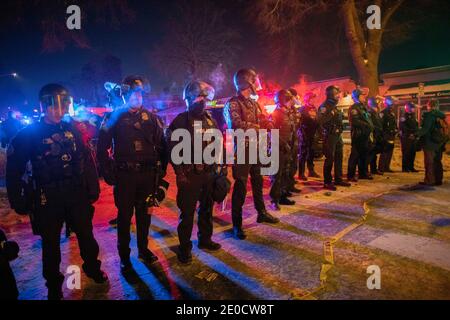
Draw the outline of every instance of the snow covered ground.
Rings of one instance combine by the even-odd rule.
[[[450,299],[450,186],[449,182],[450,156],[444,155],[446,181],[443,186],[430,189],[410,191],[401,188],[423,180],[423,156],[419,152],[416,163],[420,173],[408,174],[400,172],[401,159],[397,147],[392,166],[397,172],[376,177],[374,181],[363,181],[331,193],[324,191],[318,178],[298,185],[303,192],[294,198],[296,205],[275,213],[282,221],[276,225],[257,224],[250,191],[244,207],[244,225],[249,235],[246,241],[238,241],[231,237],[230,200],[224,210],[216,205],[214,220],[215,231],[214,239],[222,243],[224,249],[213,254],[196,249],[196,229],[193,233],[194,245],[194,260],[191,266],[182,266],[177,263],[175,252],[177,244],[176,230],[178,215],[175,200],[176,189],[172,172],[168,172],[171,183],[169,195],[162,207],[154,210],[150,235],[150,248],[159,256],[159,262],[151,266],[144,265],[137,258],[134,233],[132,239],[132,261],[136,270],[136,276],[124,278],[119,271],[119,262],[116,247],[116,230],[108,226],[108,220],[114,217],[116,211],[112,201],[112,188],[102,183],[102,195],[96,206],[94,221],[95,235],[99,242],[103,266],[110,276],[110,285],[96,285],[82,274],[82,290],[64,289],[65,299],[290,299],[299,297],[298,292],[307,292],[320,286],[320,271],[325,258],[323,250],[324,243],[367,215],[363,224],[349,232],[333,245],[334,263],[322,288],[305,298],[328,299]],[[20,257],[11,264],[17,278],[21,299],[45,299],[46,292],[41,272],[41,247],[39,238],[32,235],[28,219],[17,215],[8,207],[5,188],[0,190],[0,227],[5,230],[9,238],[18,242],[21,248]],[[61,238],[62,258],[61,270],[65,271],[68,265],[81,265],[76,237],[65,238],[63,234]],[[381,289],[370,290],[367,286],[367,266],[377,265],[381,272]],[[269,204],[268,194],[269,182],[265,179],[265,198]],[[322,160],[316,163],[318,172],[322,170]],[[346,147],[346,161],[350,150]]]

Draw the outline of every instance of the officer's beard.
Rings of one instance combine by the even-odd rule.
[[[190,106],[189,107],[189,112],[192,116],[197,117],[201,117],[204,111],[206,106],[205,101],[200,101],[196,102]]]

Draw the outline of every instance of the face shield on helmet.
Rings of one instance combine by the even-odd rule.
[[[39,99],[40,103],[41,113],[44,113],[47,118],[48,119],[53,122],[58,122],[68,113],[71,108],[73,109],[73,99],[67,89],[62,86],[58,84],[47,84],[40,90],[39,95]]]
[[[143,102],[143,97],[151,91],[151,87],[147,79],[143,77],[139,76],[129,76],[125,78],[121,86],[122,95],[127,103],[128,103],[133,107],[140,107]]]
[[[257,73],[252,69],[242,69],[238,71],[237,71],[235,75],[234,76],[234,84],[237,91],[242,91],[250,88],[251,94],[251,95],[256,96],[258,91],[262,90],[261,82]]]
[[[205,108],[207,102],[214,99],[215,91],[213,87],[207,83],[202,81],[193,81],[188,83],[185,88],[183,92],[183,98],[186,102],[189,111],[195,114],[201,114]]]

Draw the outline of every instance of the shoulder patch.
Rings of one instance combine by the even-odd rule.
[[[354,115],[358,115],[358,111],[356,109],[352,109],[351,114]]]
[[[406,121],[406,118],[405,117],[401,117],[400,120],[402,122]]]

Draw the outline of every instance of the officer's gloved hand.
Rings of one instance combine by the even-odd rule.
[[[15,202],[12,206],[12,210],[13,208],[15,212],[20,215],[28,215],[29,213],[29,209],[24,199],[20,199],[22,200]]]
[[[117,183],[115,173],[111,171],[105,171],[104,173],[103,171],[103,176],[104,180],[108,185],[113,186]]]
[[[14,241],[2,241],[4,242],[0,242],[0,254],[8,261],[12,261],[16,259],[20,250],[18,244]]]
[[[89,200],[91,204],[95,203],[99,198],[99,194],[98,193],[96,194],[90,194],[89,196]]]

